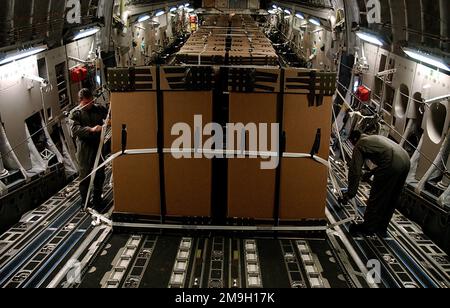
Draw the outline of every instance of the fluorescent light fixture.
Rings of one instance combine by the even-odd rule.
[[[143,15],[138,18],[138,22],[143,22],[149,20],[151,16],[149,15]]]
[[[183,10],[184,9],[184,5],[180,5],[178,8],[179,10]]]
[[[190,13],[194,12],[194,9],[190,8],[186,8],[186,12]]]
[[[277,10],[269,10],[268,13],[273,15],[277,14]]]
[[[47,50],[49,48],[45,45],[42,46],[36,47],[35,47],[28,49],[22,50],[10,55],[8,55],[3,59],[0,60],[0,65],[2,65],[15,61],[26,58]]]
[[[140,23],[144,22],[150,19],[152,17],[149,15],[142,15],[144,16],[140,16],[137,21]]]
[[[300,19],[303,20],[305,19],[305,16],[301,13],[300,12],[295,15],[295,16]]]
[[[285,9],[284,12],[285,13],[288,15],[291,15],[291,11],[287,9]]]
[[[366,32],[361,31],[357,31],[356,34],[361,40],[365,41],[378,46],[382,46],[384,45],[382,41],[374,35]]]
[[[443,70],[450,71],[450,68],[443,60],[436,57],[427,53],[409,48],[403,48],[403,50],[407,55],[415,60],[419,61],[438,68]]]
[[[100,30],[100,28],[98,27],[92,27],[94,28],[90,28],[83,30],[79,31],[75,36],[73,39],[73,41],[74,41],[88,37],[93,35],[99,32]]]
[[[190,3],[187,3],[184,5],[186,8],[190,6]]]
[[[172,7],[170,10],[170,12],[174,12],[178,10],[177,9],[176,7]]]
[[[315,18],[309,18],[309,19],[308,21],[312,24],[317,26],[321,26],[321,24],[320,20],[319,20]]]
[[[272,6],[273,9],[277,10],[278,8],[278,6],[274,4]]]
[[[157,11],[155,15],[157,17],[159,17],[165,14],[165,11],[163,10],[159,10],[161,11]]]

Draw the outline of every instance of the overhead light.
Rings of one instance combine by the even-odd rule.
[[[291,11],[287,9],[285,9],[284,12],[285,13],[288,15],[291,15]]]
[[[186,8],[190,6],[190,3],[187,3],[184,5]]]
[[[384,44],[381,40],[374,35],[366,32],[361,31],[357,31],[356,34],[358,37],[364,41],[374,44],[378,46],[383,46]]]
[[[184,5],[180,5],[178,8],[179,10],[183,10],[184,9]]]
[[[190,8],[186,8],[186,12],[190,13],[195,11],[193,10],[195,9]]]
[[[140,16],[137,21],[140,23],[144,22],[150,19],[152,17],[149,15],[142,15],[144,16]]]
[[[321,26],[321,24],[320,20],[319,20],[315,18],[309,18],[309,19],[308,21],[312,24],[317,26]]]
[[[277,13],[277,10],[269,10],[268,13],[274,15]]]
[[[155,16],[158,17],[159,17],[165,14],[165,11],[163,10],[156,12]]]
[[[416,60],[441,69],[448,71],[450,71],[450,67],[445,63],[443,59],[440,59],[437,57],[421,51],[412,49],[410,48],[403,48],[403,51],[410,57]]]
[[[278,8],[278,6],[274,4],[272,6],[273,9],[277,10]]]
[[[49,48],[45,45],[37,47],[35,47],[28,49],[26,49],[22,50],[10,55],[7,55],[4,59],[0,60],[0,65],[2,65],[15,61],[26,58],[47,50]]]
[[[301,13],[300,12],[295,15],[295,16],[300,19],[303,20],[305,19],[305,16]]]
[[[174,12],[178,9],[176,7],[172,7],[170,10],[170,12]]]
[[[73,41],[74,41],[88,37],[93,35],[99,32],[100,30],[100,28],[98,27],[92,27],[94,28],[84,29],[86,30],[81,30],[74,36]]]

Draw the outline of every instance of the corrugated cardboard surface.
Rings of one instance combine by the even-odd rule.
[[[322,138],[319,156],[326,160],[328,159],[331,130],[332,108],[331,110],[332,101],[331,97],[324,97],[323,105],[310,107],[308,105],[308,100],[306,95],[296,94],[288,94],[284,96],[284,129],[286,133],[286,151],[297,153],[310,153],[316,137],[317,129],[321,129]]]
[[[327,182],[328,172],[326,167],[310,159],[283,159],[281,185],[281,220],[310,219],[324,219],[327,193]],[[284,127],[286,134],[286,151],[293,153],[304,153],[309,154],[311,150],[315,140],[317,129],[320,128],[322,133],[320,150],[318,155],[323,159],[328,160],[329,154],[329,145],[331,136],[331,97],[325,97],[322,105],[318,107],[308,107],[307,95],[293,94],[285,95],[284,108]]]
[[[114,191],[115,213],[129,213],[143,215],[160,215],[160,195],[159,172],[158,157],[155,155],[136,155],[134,156],[121,157],[115,160],[113,165],[114,183]]]
[[[171,133],[173,126],[178,123],[186,123],[191,127],[192,133],[192,146],[193,148],[194,136],[194,115],[202,115],[203,119],[203,126],[211,122],[212,122],[212,92],[205,92],[185,91],[179,92],[173,91],[175,92],[164,92],[164,144],[165,148],[170,148],[172,144],[179,136],[172,136]]]
[[[275,187],[275,178],[276,170],[261,170],[260,165],[262,159],[229,159],[228,164],[228,217],[233,218],[273,219],[274,215]]]
[[[316,162],[311,159],[283,159],[282,166],[280,212],[280,219],[285,220],[314,219],[326,219],[325,213],[327,193],[327,180],[328,172],[325,166]]]
[[[170,153],[165,156],[165,172],[166,198],[167,214],[170,216],[211,216],[212,161],[207,159],[184,159],[176,160]],[[181,92],[164,92],[164,121],[165,147],[170,149],[173,141],[179,136],[171,136],[171,131],[174,124],[182,122],[186,123],[191,127],[192,133],[192,148],[194,137],[194,115],[203,115],[203,126],[212,122],[212,92],[192,92],[185,91]]]
[[[130,92],[128,93],[112,93],[111,98],[113,139],[112,140],[113,153],[121,150],[121,140],[122,124],[126,124],[128,134],[127,149],[144,149],[157,147],[157,101],[156,92]]]
[[[177,160],[167,153],[165,156],[166,197],[167,215],[172,216],[209,217],[211,214],[211,201],[212,161],[207,159],[183,159]]]
[[[115,213],[129,213],[145,215],[160,215],[160,196],[159,173],[158,157],[155,155],[138,155],[122,157],[115,160],[113,164]],[[127,124],[128,136],[127,149],[138,149],[157,148],[157,142],[156,134],[157,130],[157,115],[156,93],[152,92],[131,92],[129,93],[112,93],[111,99],[112,117],[113,140],[112,140],[113,152],[117,152],[121,150],[121,138],[122,124]]]
[[[252,159],[248,158],[244,159],[235,158],[228,160],[228,216],[244,218],[272,219],[274,212],[275,178],[276,170],[261,170],[261,159]],[[277,111],[277,94],[248,93],[230,93],[230,123],[242,123],[245,125],[249,123],[267,123],[269,135],[267,141],[270,150],[270,124],[277,123],[276,119]],[[247,146],[246,150],[249,150],[247,141]],[[237,149],[237,143],[234,148]]]

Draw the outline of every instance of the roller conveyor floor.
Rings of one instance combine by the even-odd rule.
[[[339,226],[339,222],[363,213],[367,187],[363,187],[355,205],[339,206],[335,194],[335,188],[330,183],[327,210],[330,226],[326,233],[309,235],[289,234],[274,234],[271,238],[241,233],[201,233],[196,232],[141,234],[115,234],[109,225],[94,225],[92,215],[80,210],[81,206],[77,190],[78,182],[74,182],[35,211],[25,216],[19,224],[0,237],[0,286],[4,288],[43,287],[117,288],[180,288],[341,288],[364,287],[401,288],[445,288],[450,286],[450,261],[447,255],[423,234],[419,227],[397,212],[391,224],[387,238],[373,237],[352,238],[348,233],[348,222]],[[342,184],[344,179],[342,166],[335,162],[333,166],[338,184]],[[378,266],[381,274],[379,283],[367,279],[372,272]],[[108,207],[112,205],[111,186],[104,187]]]
[[[218,236],[202,237],[159,236],[155,235],[137,236],[113,235],[100,256],[91,266],[79,287],[162,288],[172,287],[205,288],[262,288],[319,287],[348,287],[344,274],[335,260],[330,246],[325,240],[311,239],[250,239]]]

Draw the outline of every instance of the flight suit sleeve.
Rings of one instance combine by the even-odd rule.
[[[361,147],[358,145],[354,148],[352,160],[349,167],[349,184],[347,196],[351,199],[355,197],[356,197],[361,179],[362,175],[362,170],[364,163],[364,159]]]
[[[78,138],[82,140],[85,139],[89,139],[93,137],[93,133],[90,131],[90,127],[84,126],[81,125],[81,113],[76,111],[70,114],[69,119],[72,136]]]

